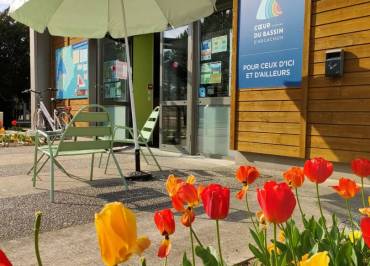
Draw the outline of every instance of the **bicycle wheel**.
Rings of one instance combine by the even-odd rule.
[[[66,112],[64,111],[63,111],[59,113],[57,117],[60,125],[61,127],[61,129],[65,129],[66,127],[72,119],[72,116]]]
[[[45,121],[39,109],[38,111],[34,113],[33,120],[34,126],[36,130],[42,130],[42,131],[46,130]]]

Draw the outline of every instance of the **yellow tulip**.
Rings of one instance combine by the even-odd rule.
[[[350,231],[348,232],[348,236],[351,242],[354,243],[354,239],[356,241],[361,238],[362,234],[361,231],[357,230],[353,231],[355,232]]]
[[[312,257],[308,258],[308,257],[307,253],[306,255],[302,257],[302,261],[299,262],[299,266],[328,266],[330,261],[327,250],[323,252],[320,252],[313,255]]]
[[[368,203],[369,207],[364,208],[360,208],[359,211],[360,213],[366,216],[370,217],[370,195],[368,198]]]
[[[146,237],[137,238],[137,227],[135,214],[129,209],[119,202],[107,203],[100,213],[95,214],[95,223],[102,259],[106,266],[113,266],[128,260],[132,254],[137,254],[139,255],[150,246],[150,240]]]
[[[273,243],[269,243],[271,244],[268,244],[267,249],[270,254],[273,252],[275,252],[275,245]],[[280,249],[276,247],[276,251],[279,256],[281,254],[281,250]]]
[[[286,240],[284,231],[280,231],[279,234],[279,239],[278,237],[279,241],[279,242],[284,243],[285,243],[285,238]]]

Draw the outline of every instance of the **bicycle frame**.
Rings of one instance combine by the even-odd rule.
[[[42,101],[40,101],[40,109],[46,120],[53,131],[55,131],[56,130],[55,121],[51,116],[46,107]]]

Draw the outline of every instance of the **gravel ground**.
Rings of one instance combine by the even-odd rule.
[[[172,173],[182,177],[192,174],[196,176],[198,183],[206,183],[217,182],[230,187],[235,191],[239,188],[233,177],[235,169],[230,168],[221,167],[217,169],[205,170],[160,171],[152,172],[153,180],[143,182],[135,181],[129,181],[129,191],[124,191],[122,182],[119,178],[103,179],[90,182],[86,181],[87,185],[82,187],[58,191],[55,192],[55,204],[50,204],[48,191],[34,194],[0,199],[0,239],[8,240],[31,235],[34,219],[34,213],[37,211],[42,211],[44,216],[42,226],[42,231],[52,231],[80,224],[92,223],[94,217],[94,213],[98,212],[105,203],[113,201],[122,201],[130,208],[140,211],[144,211],[153,212],[154,210],[166,207],[170,207],[170,202],[164,187],[164,183],[168,175]],[[15,164],[6,164],[2,163],[0,170],[0,176],[24,175],[33,163]],[[89,165],[89,158],[76,160],[72,157],[62,161],[66,169],[76,169],[81,168],[81,165]],[[31,147],[19,147],[17,148],[7,148],[13,154],[31,152]],[[0,153],[3,153],[5,149],[0,149]],[[258,182],[263,183],[262,178]],[[123,156],[121,153],[117,156]],[[49,169],[45,169],[45,173]]]

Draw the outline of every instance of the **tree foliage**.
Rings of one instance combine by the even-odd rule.
[[[29,51],[29,29],[25,25],[15,22],[8,14],[8,9],[0,13],[0,111],[5,111],[5,122],[8,122],[12,118],[14,107],[17,103],[23,99],[27,99],[28,95],[21,94],[21,91],[30,87],[30,74]]]

